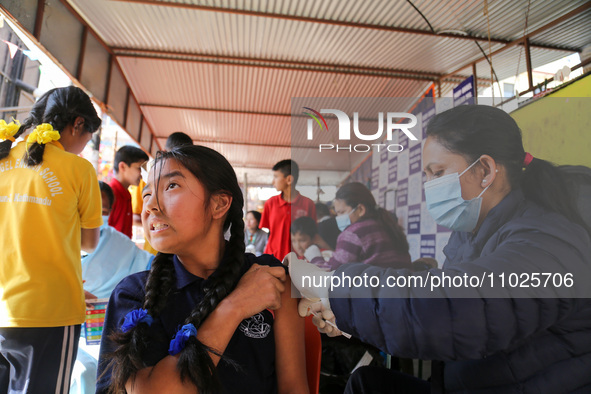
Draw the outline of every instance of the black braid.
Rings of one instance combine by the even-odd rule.
[[[149,314],[154,317],[159,315],[166,305],[166,301],[174,286],[176,280],[176,276],[173,263],[172,262],[172,254],[158,253],[154,260],[153,264],[157,259],[159,260],[155,271],[153,265],[146,284],[145,291],[146,291],[145,295],[144,308],[148,310]]]
[[[28,145],[24,155],[24,159],[29,167],[35,166],[41,163],[42,161],[45,148],[45,144],[39,144],[36,142]]]
[[[110,339],[119,346],[113,353],[108,356],[110,360],[108,366],[105,371],[112,370],[109,391],[113,393],[125,392],[125,384],[130,378],[134,379],[137,372],[146,366],[143,356],[147,348],[148,343],[144,340],[148,333],[148,324],[140,323],[128,332],[117,331],[111,334]],[[152,317],[158,316],[166,304],[167,299],[174,285],[176,276],[171,254],[158,253],[152,262],[152,266],[146,282],[145,291],[144,307]]]
[[[236,286],[240,278],[244,259],[244,222],[242,218],[242,202],[238,203],[234,200],[227,218],[231,218],[231,237],[227,245],[228,249],[226,253],[228,257],[209,278],[204,297],[201,303],[194,308],[190,316],[186,319],[185,324],[192,324],[197,328],[216,307]],[[197,387],[200,394],[209,393],[220,393],[221,389],[215,366],[211,358],[210,352],[220,357],[222,355],[214,349],[209,348],[198,341],[196,337],[191,337],[186,343],[185,347],[181,352],[177,367],[183,382],[187,377]]]

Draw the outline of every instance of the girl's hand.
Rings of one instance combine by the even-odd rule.
[[[284,267],[272,267],[253,264],[253,266],[243,275],[235,289],[221,302],[226,306],[230,306],[234,311],[234,315],[238,315],[241,321],[258,313],[265,309],[279,309],[281,306],[281,295],[285,290],[286,273]]]
[[[85,296],[85,300],[92,299],[97,299],[97,297],[91,293],[85,290],[84,289]],[[94,309],[94,305],[92,303],[88,303],[87,301],[86,305],[88,309],[92,310]]]

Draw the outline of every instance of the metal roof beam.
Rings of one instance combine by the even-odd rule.
[[[245,10],[185,3],[179,3],[161,0],[110,0],[115,1],[140,4],[188,9],[202,11],[206,11],[260,17],[289,20],[294,21],[358,28],[359,28],[409,34],[430,36],[475,41],[489,41],[488,37],[484,36],[474,36],[469,34],[435,33],[430,30],[425,30],[361,23],[299,16],[265,12]],[[533,44],[532,42],[531,47],[542,47],[547,49],[564,50],[572,51],[573,50],[542,44]],[[491,37],[490,41],[494,43],[509,44],[510,40],[499,38]]]
[[[289,117],[298,117],[307,118],[307,116],[302,114],[280,113],[267,112],[257,111],[237,110],[231,109],[213,108],[199,107],[163,104],[149,103],[139,103],[138,105],[141,107],[162,108],[169,109],[175,109],[197,111],[215,112],[237,114],[264,116]],[[377,118],[360,117],[359,120],[362,121],[369,121],[373,122],[377,121]]]
[[[305,145],[299,146],[288,144],[271,144],[260,142],[229,141],[208,139],[201,139],[193,139],[193,142],[198,144],[201,143],[207,143],[211,144],[216,143],[224,145],[252,146],[257,147],[282,148],[307,149],[318,149],[318,146],[303,146]],[[158,136],[155,138],[159,138],[164,139],[168,137],[164,136]]]
[[[182,61],[201,63],[211,63],[225,65],[292,70],[315,72],[346,74],[403,79],[430,81],[438,81],[444,74],[422,71],[412,71],[399,69],[331,64],[255,58],[244,58],[215,55],[164,51],[114,47],[113,51],[116,56],[120,58],[128,57],[133,58],[158,59]],[[452,75],[445,79],[450,82],[462,80],[466,77],[459,75]],[[480,78],[485,86],[486,78]]]
[[[522,37],[512,41],[504,46],[492,52],[491,57],[516,45],[524,45],[525,41],[526,40],[547,30],[586,11],[591,8],[591,2],[587,2],[581,6],[560,17],[537,29],[527,34]],[[448,74],[441,77],[443,79],[456,74],[462,70],[469,67],[473,64],[487,59],[483,56],[470,62]],[[531,48],[535,46],[530,43],[529,46]]]
[[[307,118],[307,115],[299,114],[254,111],[240,110],[217,108],[197,107],[191,106],[171,105],[167,104],[145,103],[140,103],[139,106],[142,107],[163,108],[168,109],[175,109],[197,111],[215,112],[237,114],[264,116],[289,117],[300,117]],[[377,119],[362,117],[358,119],[361,121],[376,121]]]
[[[113,48],[116,56],[121,58],[125,57],[184,61],[200,63],[204,63],[273,69],[293,70],[315,72],[369,76],[403,79],[431,81],[437,80],[441,74],[424,72],[416,72],[407,70],[389,69],[370,67],[351,66],[341,65],[287,61],[267,59],[243,58],[223,56],[149,50],[138,50],[127,48]]]
[[[255,111],[235,110],[215,108],[196,107],[190,106],[170,105],[166,104],[144,103],[137,104],[141,107],[166,108],[171,109],[177,109],[194,110],[215,112],[230,113],[253,115],[275,116],[284,117],[290,117],[293,115],[289,113],[281,113],[267,112]]]

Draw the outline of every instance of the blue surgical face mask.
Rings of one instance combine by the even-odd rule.
[[[479,158],[460,174],[456,173],[446,175],[436,179],[429,181],[424,184],[427,209],[436,222],[440,225],[455,231],[472,231],[476,227],[480,212],[482,201],[481,197],[492,183],[492,182],[475,198],[468,200],[463,200],[462,195],[461,186],[459,178],[480,160]]]
[[[107,226],[108,225],[109,215],[104,215],[102,216],[103,222],[103,226]]]
[[[336,218],[335,219],[338,227],[341,232],[345,230],[347,227],[351,225],[350,214],[354,212],[356,208],[354,208],[351,212],[344,214],[336,216]]]

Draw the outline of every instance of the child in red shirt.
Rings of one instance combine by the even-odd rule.
[[[149,159],[148,155],[139,148],[127,145],[120,148],[115,155],[114,171],[114,175],[109,185],[112,189],[115,196],[115,200],[113,204],[108,224],[132,239],[132,228],[134,223],[134,219],[132,207],[132,197],[127,188],[132,185],[138,186],[141,179],[141,166]]]
[[[273,168],[273,185],[281,194],[270,198],[265,203],[260,226],[269,229],[269,239],[265,251],[266,254],[272,254],[281,261],[291,250],[291,244],[290,229],[292,221],[300,217],[308,216],[316,220],[316,214],[314,202],[308,198],[301,195],[295,188],[299,174],[299,168],[296,162],[288,159],[278,162]]]

